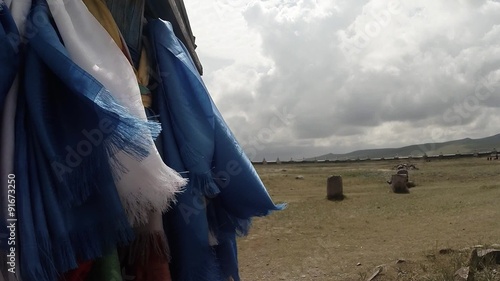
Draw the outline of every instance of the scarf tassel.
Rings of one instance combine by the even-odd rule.
[[[195,174],[191,175],[190,182],[191,180],[193,182],[193,186],[198,187],[202,193],[203,194],[209,198],[212,198],[216,196],[220,193],[220,190],[218,186],[215,182],[213,178],[213,176],[211,172],[207,172],[205,173],[199,174]]]
[[[64,203],[69,203],[65,207],[82,204],[99,187],[95,185],[96,180],[103,176],[111,170],[115,182],[119,181],[124,174],[129,172],[121,161],[127,158],[131,158],[137,161],[142,161],[149,155],[153,140],[160,134],[161,128],[159,122],[141,120],[127,113],[127,110],[116,102],[107,90],[103,88],[94,100],[95,104],[91,104],[97,114],[100,123],[92,129],[85,129],[84,135],[79,143],[69,149],[67,154],[52,162],[52,167],[56,171],[56,175],[66,187],[59,189],[58,198],[65,198]],[[68,162],[68,157],[76,162],[76,167],[63,166]],[[101,164],[109,160],[109,165]],[[91,150],[88,156],[86,150]]]
[[[183,187],[187,184],[188,180],[180,176],[169,168],[159,167],[151,167],[148,172],[156,176],[149,178],[130,178],[131,181],[137,181],[133,188],[125,188],[121,189],[119,195],[125,211],[131,225],[136,226],[147,224],[149,220],[149,213],[156,212],[162,213],[170,209],[172,204],[176,202],[176,195],[183,191]],[[157,182],[158,177],[163,179],[163,184],[160,186]],[[128,182],[127,185],[131,186],[131,182]]]
[[[149,259],[154,255],[168,262],[170,259],[170,252],[166,236],[163,231],[157,231],[153,232],[145,232],[136,234],[136,239],[127,247],[125,251],[121,256],[126,257],[126,261],[129,265],[133,265],[137,264],[141,266],[145,266],[149,263]]]

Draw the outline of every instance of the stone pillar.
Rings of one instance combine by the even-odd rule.
[[[342,177],[340,176],[335,176],[331,175],[327,180],[327,199],[330,200],[342,200],[344,199],[343,190],[343,186]]]
[[[394,193],[409,193],[409,190],[407,185],[408,181],[408,179],[406,175],[396,174],[391,176],[391,188]]]
[[[406,176],[408,182],[409,179],[408,172],[406,169],[401,169],[397,171],[397,174],[400,175]]]

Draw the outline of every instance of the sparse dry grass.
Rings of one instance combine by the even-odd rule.
[[[437,160],[432,162],[412,161],[421,169],[410,172],[410,179],[418,185],[407,194],[392,194],[386,181],[392,173],[392,166],[411,160],[369,162],[263,165],[255,166],[275,202],[288,202],[289,206],[287,210],[275,213],[265,218],[257,218],[248,237],[239,239],[239,253],[241,276],[244,281],[267,280],[365,280],[377,265],[392,264],[399,258],[408,261],[393,267],[375,280],[450,280],[446,276],[464,262],[460,255],[439,255],[438,251],[443,248],[460,249],[480,243],[500,243],[500,161],[487,161],[483,159],[470,158],[451,160]],[[342,175],[346,200],[339,202],[326,201],[326,177],[334,175]],[[298,175],[304,175],[303,181],[294,178]]]

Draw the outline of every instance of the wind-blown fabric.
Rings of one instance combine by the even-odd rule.
[[[27,26],[36,30],[30,38],[26,50],[25,68],[16,114],[16,139],[15,170],[17,182],[18,217],[20,249],[19,267],[24,281],[55,281],[59,275],[78,266],[78,262],[98,258],[119,244],[131,242],[133,233],[117,192],[110,160],[117,151],[126,151],[133,159],[147,156],[147,150],[138,142],[135,134],[149,128],[150,124],[130,115],[127,110],[115,102],[107,90],[91,76],[71,61],[51,22],[47,4],[42,0],[37,0],[31,11]]]
[[[168,261],[169,253],[167,240],[163,229],[162,220],[162,214],[160,210],[152,211],[148,215],[148,221],[143,225],[133,228],[136,235],[135,240],[129,245],[121,250],[124,258],[123,270],[125,274],[135,276],[135,280],[140,281],[146,281],[150,280],[161,281],[171,281]],[[130,63],[132,63],[127,47],[113,18],[111,13],[102,0],[85,0],[83,1],[91,13],[109,34],[122,53],[126,55]],[[147,89],[149,82],[149,62],[146,50],[143,48],[136,73],[138,84]],[[155,113],[151,114],[150,105],[150,95],[141,95],[143,104],[146,109],[147,115],[150,120],[155,120]]]
[[[78,65],[106,87],[114,98],[130,112],[135,117],[141,120],[147,120],[141,101],[140,92],[132,67],[120,50],[108,34],[81,1],[47,0],[62,39],[71,59]],[[147,222],[149,211],[155,211],[162,212],[166,210],[180,189],[186,184],[185,180],[174,171],[164,164],[153,142],[153,138],[157,136],[161,128],[158,123],[149,122],[154,124],[135,131],[135,134],[131,141],[143,147],[145,153],[142,158],[130,157],[118,149],[113,157],[120,165],[115,167],[115,176],[117,188],[123,205],[132,224],[139,225]]]
[[[166,163],[178,171],[188,170],[190,181],[185,193],[179,195],[175,207],[165,215],[164,221],[172,252],[172,280],[226,280],[230,277],[239,281],[236,254],[235,234],[246,234],[250,225],[250,218],[254,216],[264,216],[272,211],[284,209],[284,205],[275,205],[253,167],[219,113],[184,46],[175,36],[170,23],[160,20],[153,20],[148,23],[145,31],[153,51],[153,59],[156,63],[155,71],[160,74],[159,84],[154,93],[154,110],[158,113],[162,128],[162,144]],[[215,236],[215,241],[208,241],[211,235]]]

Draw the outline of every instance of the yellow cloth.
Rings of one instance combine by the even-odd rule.
[[[82,0],[91,14],[93,15],[109,34],[114,41],[130,62],[132,62],[127,46],[124,41],[119,29],[111,13],[103,0]],[[150,93],[144,93],[143,88],[147,88],[149,81],[149,61],[144,47],[141,51],[141,55],[138,70],[134,69],[139,85],[141,85],[141,96],[144,107],[148,108],[151,107],[152,99]]]
[[[122,42],[120,32],[118,27],[111,13],[105,3],[101,0],[82,0],[87,7],[87,8],[109,34],[118,46],[122,51],[126,48]]]
[[[149,72],[150,67],[149,66],[149,62],[148,58],[147,53],[144,47],[143,47],[141,51],[141,56],[140,58],[138,70],[136,74],[137,74],[138,83],[144,87],[146,87],[149,85],[149,81],[150,77]],[[143,93],[141,96],[144,107],[148,108],[151,107],[152,103],[152,98],[150,93]]]

